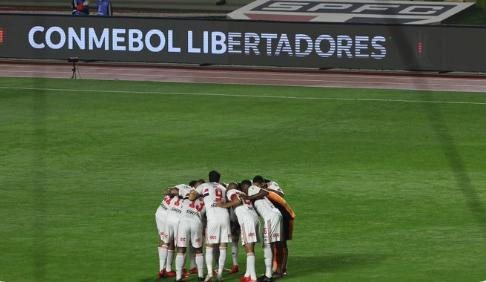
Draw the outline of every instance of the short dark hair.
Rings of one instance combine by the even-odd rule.
[[[192,187],[196,186],[194,185],[199,181],[196,180],[191,180],[188,185]]]
[[[215,170],[213,170],[209,172],[209,181],[212,182],[217,182],[219,183],[221,174]]]
[[[258,175],[253,178],[253,183],[263,184],[264,182],[264,178],[260,175]]]
[[[247,185],[247,186],[251,186],[252,184],[250,180],[243,180],[242,182],[241,180],[240,186]]]

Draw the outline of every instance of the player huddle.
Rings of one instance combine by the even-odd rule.
[[[246,271],[240,280],[245,282],[258,281],[272,281],[276,277],[281,277],[287,274],[287,261],[288,253],[286,241],[291,239],[292,235],[293,220],[295,215],[290,207],[283,198],[283,192],[276,182],[267,180],[260,176],[254,176],[253,181],[244,180],[240,183],[231,183],[227,185],[220,183],[220,174],[216,171],[210,171],[208,183],[203,180],[191,181],[189,185],[181,184],[168,189],[155,215],[157,227],[160,236],[159,255],[160,268],[159,279],[163,277],[175,277],[176,281],[182,281],[188,274],[183,268],[187,251],[191,261],[190,272],[198,275],[198,281],[222,280],[226,257],[227,244],[231,242],[233,265],[230,272],[234,273],[238,272],[238,241],[240,237],[246,252]],[[255,243],[263,241],[265,274],[258,278],[255,269],[256,260],[254,250]],[[175,271],[171,270],[174,252],[176,248]],[[207,273],[204,277],[204,261],[206,262]],[[206,245],[203,258],[203,239]],[[217,271],[213,270],[213,263],[217,264]]]

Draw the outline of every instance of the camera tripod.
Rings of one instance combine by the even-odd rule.
[[[79,62],[79,58],[77,57],[70,57],[69,59],[68,57],[68,62],[72,63],[72,74],[71,79],[74,79],[81,78],[81,77],[77,63]]]

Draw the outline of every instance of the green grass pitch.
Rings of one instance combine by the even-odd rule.
[[[154,215],[162,188],[206,176],[210,169],[219,169],[224,181],[240,180],[260,174],[279,181],[297,214],[294,240],[290,242],[289,277],[282,281],[486,281],[486,94],[473,93],[315,88],[105,81],[0,78],[0,281],[153,281],[158,267],[157,242]],[[259,274],[263,268],[262,252],[258,246],[257,263]],[[238,276],[231,276],[227,281],[237,281]],[[239,262],[244,266],[243,253]]]

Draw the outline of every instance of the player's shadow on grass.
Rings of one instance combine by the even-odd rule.
[[[384,260],[387,256],[376,254],[337,254],[331,255],[313,256],[299,256],[289,257],[289,273],[290,277],[301,277],[318,273],[329,273],[339,271],[344,271],[350,269],[369,266],[370,265],[377,264]]]

